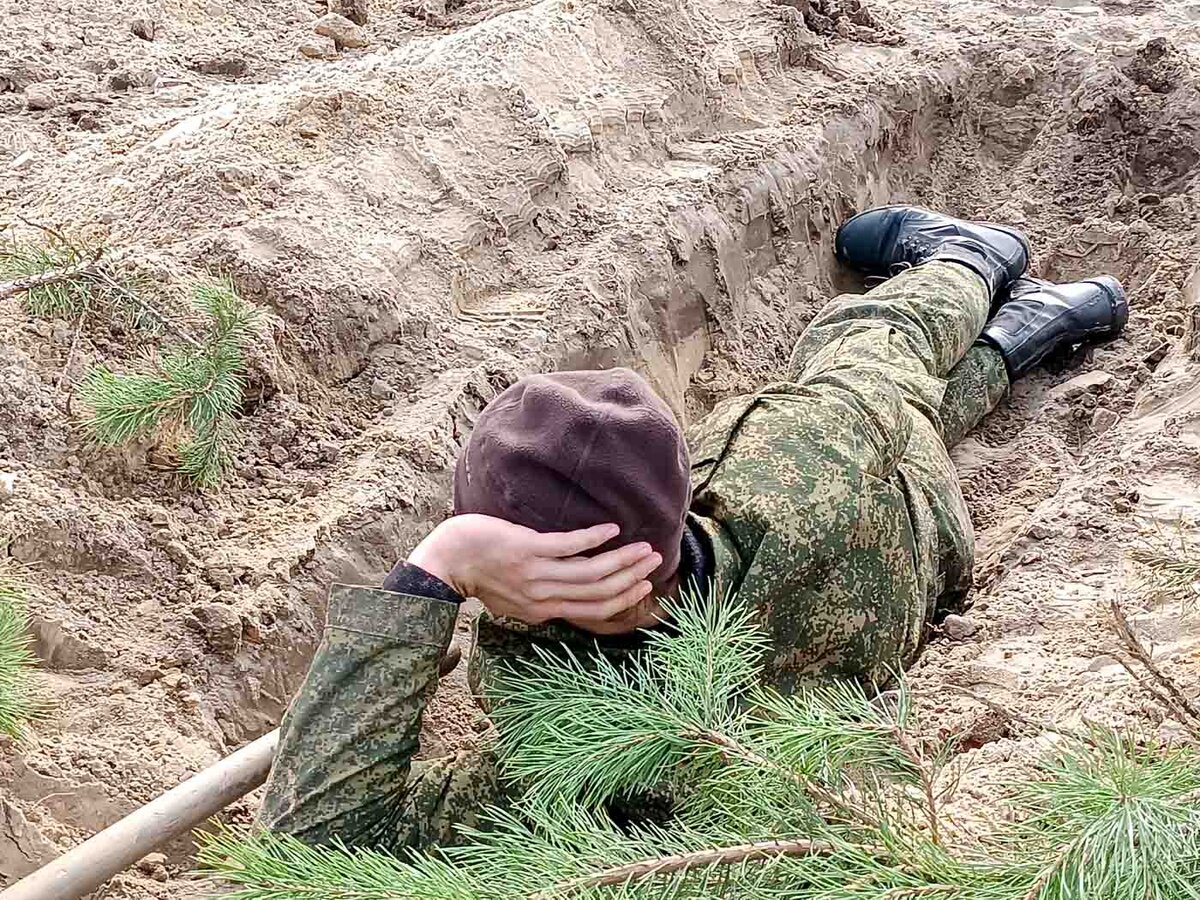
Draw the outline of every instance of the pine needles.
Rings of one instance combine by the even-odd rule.
[[[35,661],[28,638],[24,587],[20,579],[5,566],[0,563],[0,733],[16,740],[22,740],[27,732],[28,723],[40,713],[40,706],[31,671]]]
[[[718,759],[721,750],[697,735],[726,730],[732,723],[738,700],[750,689],[763,639],[736,602],[725,604],[692,604],[680,608],[680,631],[677,637],[654,633],[645,654],[622,670],[603,657],[585,662],[571,655],[562,658],[543,653],[539,665],[511,672],[493,714],[507,768],[514,779],[531,783],[532,801],[571,797],[591,806],[622,792],[653,789],[694,765],[702,768]]]
[[[1159,603],[1173,601],[1181,603],[1184,612],[1189,612],[1200,597],[1200,544],[1188,533],[1185,522],[1181,520],[1170,525],[1154,522],[1153,534],[1139,539],[1129,551],[1129,558],[1137,564],[1137,583],[1146,599]]]
[[[1200,707],[1159,665],[1154,659],[1150,649],[1142,642],[1125,614],[1119,599],[1114,597],[1109,605],[1114,629],[1125,656],[1118,656],[1118,661],[1138,684],[1177,719],[1196,739],[1200,741]],[[1149,678],[1143,678],[1135,668],[1133,662],[1146,672]]]
[[[45,246],[12,242],[0,250],[0,280],[12,280],[6,285],[0,285],[0,296],[10,293],[21,293],[23,308],[32,315],[51,318],[74,318],[85,312],[91,302],[92,288],[90,281],[100,254],[90,253],[59,240]]]
[[[155,435],[178,454],[178,471],[196,487],[216,487],[231,468],[241,437],[235,418],[241,407],[244,388],[245,351],[258,332],[259,311],[240,299],[231,283],[197,284],[191,292],[194,311],[206,320],[207,332],[199,339],[175,316],[164,314],[146,281],[117,273],[101,248],[78,247],[54,229],[35,225],[48,236],[46,245],[12,243],[0,252],[0,277],[13,279],[0,284],[0,297],[17,294],[29,315],[74,319],[77,333],[86,319],[103,310],[117,315],[147,334],[168,331],[177,343],[148,358],[141,372],[119,373],[102,364],[86,374],[78,393],[91,412],[83,423],[95,442],[114,447]]]
[[[1127,900],[1131,898],[1170,899],[1200,897],[1200,761],[1193,750],[1169,750],[1098,730],[1087,753],[1074,746],[1045,764],[1046,780],[1023,787],[1020,800],[1031,816],[1009,833],[1018,856],[1042,868],[1036,883],[1043,899],[1088,898],[1092,900]]]
[[[1164,549],[1147,546],[1136,548],[1130,552],[1130,558],[1141,565],[1145,572],[1143,583],[1152,594],[1160,599],[1180,599],[1187,609],[1194,605],[1200,593],[1200,547],[1181,538],[1176,546]]]
[[[201,865],[209,874],[235,886],[234,900],[374,900],[417,897],[431,900],[752,898],[758,900],[904,900],[927,897],[981,900],[1195,900],[1200,896],[1200,758],[1193,749],[1169,750],[1102,732],[1063,741],[1037,781],[1018,791],[1006,823],[984,842],[958,835],[950,846],[938,840],[936,774],[946,755],[926,749],[912,734],[907,696],[888,704],[850,685],[831,685],[788,698],[757,687],[761,640],[747,611],[729,599],[719,602],[686,601],[674,614],[678,634],[652,636],[648,652],[627,667],[550,654],[506,677],[493,701],[507,775],[532,789],[515,808],[491,813],[491,825],[459,846],[398,857],[374,850],[308,847],[287,836],[224,830],[202,842]],[[602,811],[604,801],[666,786],[675,800],[669,821],[617,826]]]
[[[220,483],[231,465],[241,436],[234,417],[241,407],[244,385],[244,351],[253,337],[259,316],[255,309],[242,302],[229,282],[216,285],[198,285],[194,291],[194,306],[208,317],[211,329],[202,344],[175,347],[147,363],[148,372],[119,374],[103,366],[92,370],[79,388],[79,395],[93,413],[83,422],[97,442],[106,445],[120,445],[158,433],[176,436],[180,472],[198,487],[210,487]]]

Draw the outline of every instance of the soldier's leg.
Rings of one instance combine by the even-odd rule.
[[[927,602],[942,612],[960,611],[971,585],[974,556],[973,526],[958,478],[941,435],[929,420],[914,412],[911,416],[912,426],[906,448],[897,471],[903,482],[912,520],[926,525],[917,529],[919,551],[926,554],[932,575],[927,588]]]
[[[1128,300],[1120,283],[1110,276],[1101,276],[1078,282],[1057,285],[1035,279],[1022,279],[1014,284],[1008,297],[985,327],[982,341],[974,346],[950,374],[941,410],[944,440],[948,447],[959,441],[995,405],[1013,378],[1020,377],[1057,349],[1088,341],[1107,340],[1121,333],[1128,318]]]
[[[976,343],[948,374],[943,400],[939,410],[941,432],[937,434],[932,424],[916,421],[900,469],[910,487],[910,493],[919,491],[936,529],[936,561],[937,583],[933,592],[940,613],[962,611],[972,580],[974,541],[970,517],[958,478],[947,452],[978,424],[995,406],[1009,388],[1009,377],[1002,357],[994,347]]]
[[[991,298],[984,281],[967,267],[947,262],[932,262],[904,272],[866,294],[840,297],[819,313],[795,347],[792,360],[793,376],[800,382],[828,371],[832,366],[847,365],[876,370],[899,388],[912,411],[910,433],[899,466],[915,523],[929,523],[919,530],[920,553],[928,554],[936,575],[929,587],[929,602],[953,607],[970,588],[973,559],[973,532],[967,507],[946,448],[958,440],[995,406],[1009,385],[1003,361],[996,350],[975,343],[987,319]]]
[[[840,296],[820,311],[797,342],[790,362],[790,379],[800,382],[844,366],[874,370],[899,388],[905,400],[927,416],[942,431],[939,412],[945,397],[947,375],[966,356],[986,322],[991,301],[990,290],[981,277],[965,266],[950,262],[933,261],[904,272],[865,294]],[[964,392],[977,386],[977,382],[963,379],[958,385]]]
[[[943,399],[939,409],[942,439],[946,447],[953,447],[992,410],[1010,387],[1009,375],[1000,352],[987,344],[975,344],[948,374]]]

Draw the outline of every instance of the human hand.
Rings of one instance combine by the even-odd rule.
[[[634,543],[590,558],[578,555],[604,544],[619,534],[618,525],[606,524],[569,532],[543,533],[497,518],[472,513],[449,518],[434,529],[410,554],[408,561],[446,582],[464,596],[476,596],[491,613],[538,625],[552,619],[568,619],[575,627],[601,634],[632,630],[634,618],[622,615],[637,606],[653,589],[647,578],[662,562],[662,556],[646,543]]]

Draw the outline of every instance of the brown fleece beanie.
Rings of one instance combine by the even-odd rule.
[[[621,534],[595,552],[646,540],[664,559],[650,579],[659,588],[669,584],[678,569],[685,514],[691,497],[688,459],[684,436],[669,408],[643,378],[627,368],[528,376],[505,390],[483,410],[458,461],[454,487],[455,514],[476,513],[502,518],[541,532],[573,530],[611,522],[621,526]]]

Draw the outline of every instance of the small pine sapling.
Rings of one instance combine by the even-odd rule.
[[[199,340],[176,317],[164,313],[154,298],[155,290],[146,278],[117,271],[102,246],[92,248],[72,243],[57,229],[25,222],[48,235],[46,245],[12,242],[0,251],[0,280],[0,299],[18,294],[25,310],[32,315],[75,319],[76,341],[84,320],[102,312],[119,316],[142,333],[169,332],[180,342],[149,361],[143,373],[119,374],[102,365],[88,373],[79,394],[92,413],[83,424],[98,443],[115,446],[159,432],[179,455],[179,471],[196,487],[215,487],[229,470],[241,435],[234,418],[242,402],[244,386],[244,351],[256,332],[260,312],[240,299],[230,282],[196,286],[193,291],[194,307],[208,320],[209,332]],[[76,349],[73,342],[64,374]]]
[[[424,853],[332,846],[311,847],[290,836],[223,828],[201,839],[200,866],[232,889],[226,900],[472,900],[621,898],[625,900],[784,900],[907,900],[934,897],[956,900],[1197,900],[1200,881],[1200,757],[1194,749],[1166,749],[1103,732],[1063,740],[1037,781],[1012,796],[1009,810],[996,810],[996,833],[980,838],[961,832],[941,810],[948,778],[937,776],[947,754],[928,751],[915,733],[908,694],[876,696],[850,684],[828,684],[785,696],[758,685],[763,642],[750,611],[728,598],[716,601],[685,600],[671,610],[675,633],[648,633],[644,653],[628,666],[547,653],[503,679],[493,699],[499,753],[508,779],[528,792],[512,809],[494,812],[482,831],[463,830],[464,843]],[[604,811],[605,803],[665,789],[675,800],[669,816],[617,826]]]
[[[0,734],[20,741],[27,733],[28,724],[40,714],[41,706],[32,674],[35,659],[30,644],[24,585],[19,577],[7,566],[0,564]]]
[[[1042,780],[1018,788],[1018,806],[1025,814],[1020,822],[1002,832],[1012,856],[1038,872],[1029,897],[1110,900],[1195,898],[1200,895],[1200,757],[1193,748],[1167,748],[1153,741],[1096,729],[1085,746],[1073,741],[1042,765]]]
[[[209,332],[203,340],[169,348],[146,366],[150,371],[124,374],[99,365],[86,376],[78,392],[92,413],[83,423],[95,440],[104,445],[121,445],[156,433],[167,436],[179,455],[179,471],[198,487],[213,487],[221,482],[231,466],[241,435],[235,418],[242,404],[245,381],[245,350],[255,335],[261,313],[239,297],[230,282],[195,286],[193,296],[195,307],[209,319]]]

